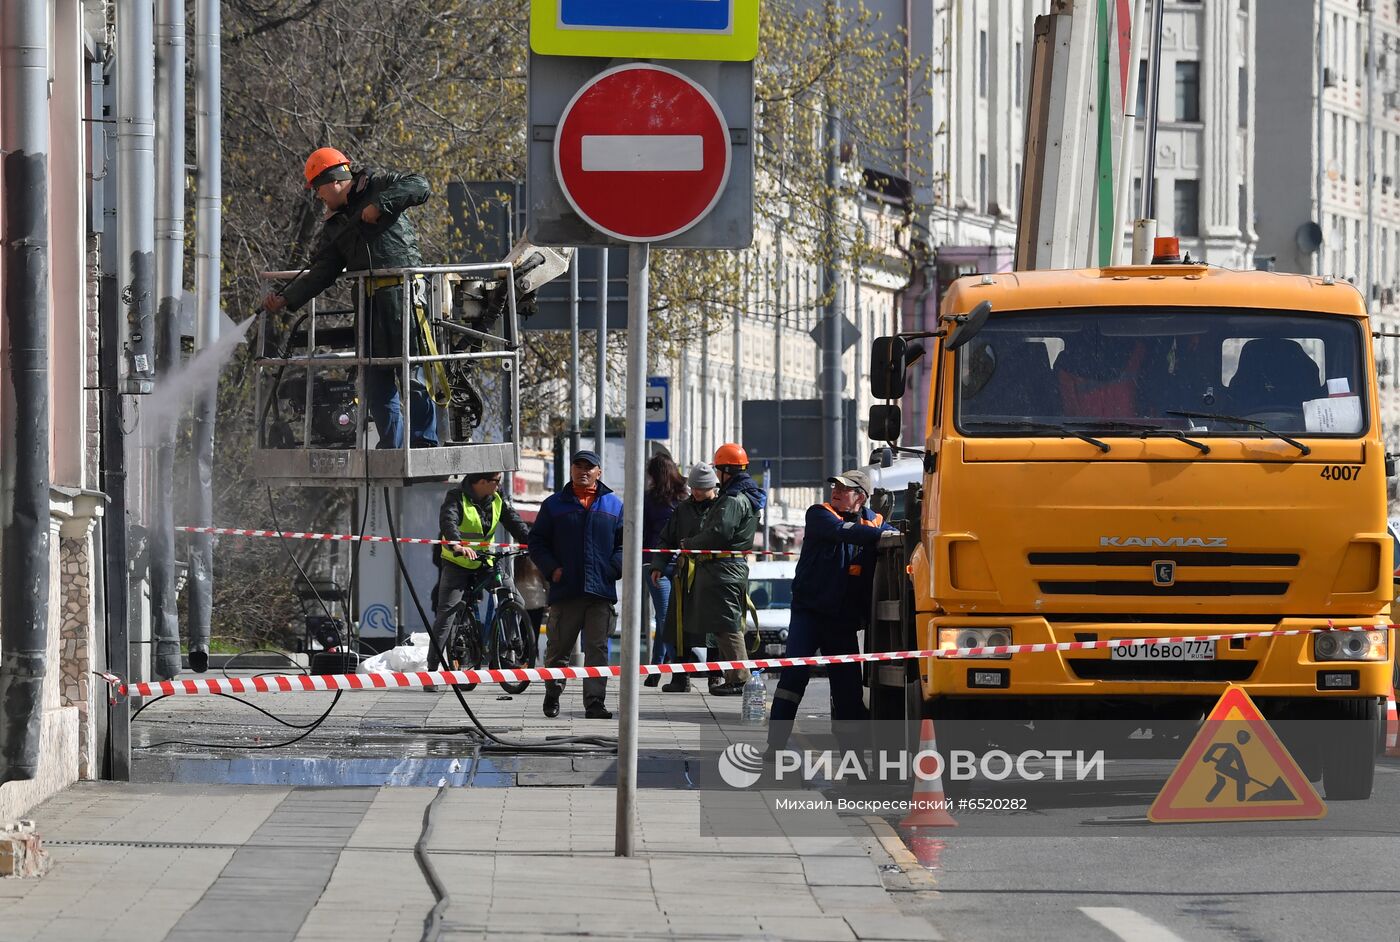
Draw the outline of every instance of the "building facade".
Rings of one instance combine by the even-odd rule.
[[[106,29],[102,5],[50,1],[48,8],[49,134],[47,165],[48,271],[44,286],[49,308],[48,397],[50,473],[47,639],[48,661],[42,689],[40,766],[34,778],[0,784],[0,823],[9,822],[43,799],[80,778],[99,777],[103,755],[99,732],[105,727],[105,686],[92,672],[104,665],[103,539],[100,527],[106,499],[99,489],[98,298],[99,267],[91,200],[92,180],[102,175],[101,154],[89,146],[101,115],[93,113],[92,76],[96,46]],[[0,37],[0,68],[13,65],[21,52]],[[18,615],[14,599],[0,607],[0,620]],[[0,145],[7,154],[16,148],[6,139]],[[0,180],[0,206],[9,202]],[[8,349],[0,352],[0,362],[11,363]],[[10,395],[9,383],[0,384],[0,396]],[[8,331],[0,336],[0,347],[9,345]]]
[[[1376,338],[1383,430],[1390,451],[1400,451],[1400,336],[1400,281],[1400,14],[1395,5],[1341,0],[1278,0],[1259,24],[1257,38],[1259,128],[1256,153],[1261,255],[1272,256],[1277,269],[1331,276],[1353,282],[1366,298],[1376,329],[1386,335]]]

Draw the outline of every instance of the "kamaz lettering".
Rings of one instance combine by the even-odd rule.
[[[1128,536],[1130,537],[1105,536],[1100,538],[1100,547],[1128,547],[1219,548],[1228,546],[1228,539],[1223,537],[1174,537],[1164,538],[1152,536],[1146,537]]]

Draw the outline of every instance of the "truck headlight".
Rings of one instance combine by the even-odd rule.
[[[938,646],[940,650],[987,647],[1008,645],[1012,643],[1010,627],[975,628],[971,627],[941,627],[939,631]],[[987,654],[954,656],[979,659],[1010,659],[1010,654]]]
[[[1314,659],[1318,661],[1382,661],[1388,658],[1388,630],[1381,629],[1362,632],[1334,631],[1320,633],[1314,636]]]

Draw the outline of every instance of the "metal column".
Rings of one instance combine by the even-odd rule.
[[[601,461],[605,462],[607,371],[606,367],[607,347],[607,330],[609,290],[608,281],[608,247],[599,247],[597,313],[595,413],[595,448]]]
[[[161,380],[168,383],[180,366],[180,307],[183,290],[185,158],[185,8],[183,0],[158,0],[155,24],[156,55],[156,193],[155,216],[157,308],[156,369]],[[174,442],[178,425],[178,412],[163,420],[159,427],[145,429],[145,443],[155,447],[155,471],[150,528],[154,674],[158,679],[173,679],[181,670],[175,564],[174,477]]]
[[[217,340],[220,332],[221,274],[221,43],[221,13],[219,0],[198,0],[195,25],[196,203],[195,283],[197,300],[196,349],[204,349]],[[212,537],[206,533],[192,536],[189,567],[188,641],[192,668],[202,671],[206,666],[211,631],[213,560]],[[190,470],[191,506],[197,527],[213,525],[212,475],[217,387],[211,384],[200,390],[195,406],[193,444],[195,457]]]
[[[841,281],[838,271],[839,244],[836,230],[840,179],[841,135],[839,113],[833,110],[827,114],[826,125],[827,144],[826,257],[823,269],[823,290],[826,308],[821,333],[821,371],[820,378],[823,464],[825,475],[838,475],[843,469],[843,405],[844,377],[842,368],[843,342],[841,299]]]

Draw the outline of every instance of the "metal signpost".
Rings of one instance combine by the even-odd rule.
[[[746,248],[753,240],[752,61],[757,52],[758,0],[535,0],[531,8],[530,125],[528,232],[536,244],[606,245],[628,243],[628,365],[625,456],[624,555],[615,854],[632,856],[636,808],[638,681],[643,620],[642,523],[646,440],[667,415],[669,384],[646,375],[650,247]],[[665,66],[644,62],[614,64],[612,58],[678,59]],[[600,314],[606,310],[606,294],[600,290]]]

